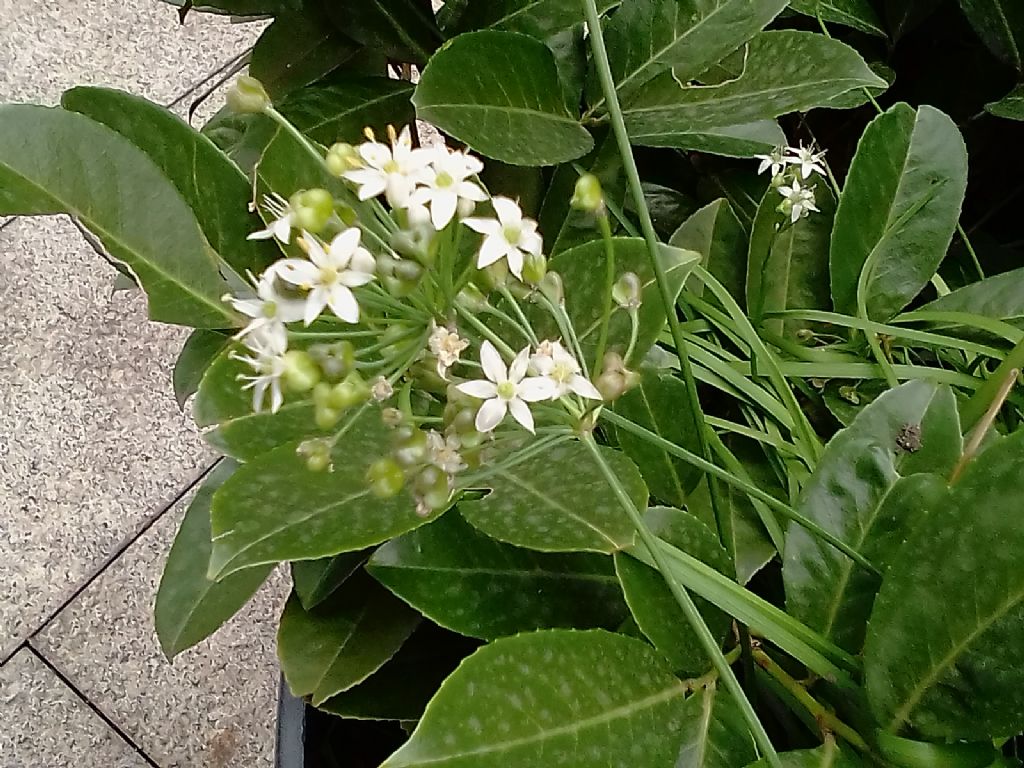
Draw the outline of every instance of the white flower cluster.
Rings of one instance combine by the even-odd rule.
[[[772,177],[771,186],[777,190],[783,199],[779,207],[780,212],[788,215],[793,223],[817,211],[814,186],[806,186],[806,180],[814,173],[824,176],[826,172],[823,164],[824,152],[816,152],[813,147],[805,147],[801,144],[797,147],[778,147],[767,155],[755,155],[761,162],[758,169],[758,175],[770,170]]]

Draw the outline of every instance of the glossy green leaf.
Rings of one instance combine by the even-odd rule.
[[[941,498],[944,483],[929,474],[928,479],[898,484],[901,478],[924,473],[947,474],[959,459],[962,445],[959,420],[954,395],[948,387],[917,380],[887,392],[864,409],[851,424],[830,440],[797,505],[798,511],[856,549],[882,571],[891,562],[905,537],[920,524],[920,501]],[[788,529],[783,572],[788,612],[850,652],[859,652],[863,641],[865,624],[879,586],[879,578],[853,563],[849,558],[794,523]]]
[[[484,155],[515,165],[551,165],[584,156],[593,146],[593,139],[565,105],[553,55],[543,43],[528,36],[510,32],[484,31],[461,35],[434,56],[423,72],[413,100],[420,118],[427,120]]]
[[[342,32],[371,50],[379,50],[389,58],[421,65],[425,64],[443,40],[437,25],[430,0],[328,0],[324,6],[328,15]]]
[[[645,202],[656,232],[661,240],[667,240],[696,209],[696,204],[690,196],[674,188],[645,180],[642,184]],[[636,215],[636,208],[630,197],[625,208],[627,214]]]
[[[813,749],[791,751],[778,754],[783,768],[859,768],[864,764],[851,747],[845,746],[841,747],[834,743]],[[748,766],[747,768],[769,768],[770,764],[764,759]]]
[[[692,80],[718,61],[744,44],[759,32],[787,6],[787,0],[628,0],[612,17],[604,32],[612,75],[620,101],[628,104],[645,84],[671,69],[680,83]],[[595,109],[604,106],[595,74],[590,92]],[[738,121],[722,121],[722,126]]]
[[[676,768],[736,768],[756,758],[757,752],[742,713],[728,692],[719,689],[716,682],[699,689],[687,699],[684,708],[684,724],[680,734],[682,738],[679,754],[675,764]]]
[[[958,128],[948,116],[926,105],[916,110],[901,102],[873,120],[862,136],[842,193],[835,218],[830,257],[832,295],[836,312],[857,315],[858,282],[864,269],[864,292],[868,318],[887,321],[916,296],[932,277],[945,255],[959,217],[967,182],[967,152]]]
[[[1019,71],[1024,70],[1024,6],[1015,0],[960,0],[960,5],[965,15],[978,36],[993,54]]]
[[[670,673],[652,649],[638,640],[597,630],[583,631],[548,630],[499,640],[475,652],[448,678],[429,705],[409,741],[383,764],[382,768],[408,768],[427,765],[439,768],[506,768],[517,765],[571,765],[575,768],[600,768],[618,764],[670,766],[678,750],[678,732],[683,723],[683,684]]]
[[[194,213],[157,165],[141,150],[109,128],[75,112],[29,105],[0,105],[0,214],[41,215],[68,212],[99,237],[110,256],[131,270],[147,292],[150,318],[158,321],[210,328],[231,327],[235,319],[221,298],[231,287],[220,272],[223,264],[205,238]]]
[[[1018,268],[971,283],[920,307],[920,311],[956,312],[969,313],[1002,320],[1013,320],[1024,316],[1024,268]]]
[[[688,396],[685,384],[674,376],[648,368],[643,370],[640,384],[613,403],[615,412],[681,447],[696,453],[701,450],[688,405]],[[620,448],[636,463],[653,497],[680,508],[685,504],[688,494],[700,479],[700,471],[676,458],[670,456],[662,449],[625,431],[620,431],[617,436]]]
[[[297,443],[287,443],[245,464],[214,496],[212,518],[214,545],[210,571],[220,576],[254,565],[271,562],[321,558],[368,548],[415,528],[431,519],[417,516],[413,500],[407,491],[386,500],[372,496],[364,478],[369,464],[388,452],[389,436],[376,410],[368,409],[358,419],[342,422],[344,431],[332,450],[334,471],[314,472],[307,468],[305,459],[296,453]]]
[[[557,445],[510,467],[498,470],[483,482],[491,492],[479,501],[461,501],[458,508],[465,519],[488,536],[514,545],[544,552],[584,551],[610,553],[630,545],[633,541],[634,529],[615,498],[614,493],[586,447],[576,441]],[[602,453],[635,503],[642,509],[646,507],[648,492],[636,467],[622,452],[602,447]]]
[[[868,34],[885,37],[886,33],[881,21],[869,0],[791,0],[790,7],[797,12],[813,17],[820,17],[823,21],[838,23]]]
[[[765,154],[786,143],[786,138],[778,124],[773,120],[762,120],[751,123],[718,127],[710,127],[697,131],[687,131],[685,127],[667,122],[660,132],[649,132],[634,138],[634,142],[643,146],[656,147],[666,147],[740,158],[750,158],[758,154]]]
[[[1024,121],[1024,85],[1018,85],[1014,90],[998,101],[990,103],[985,105],[985,110],[991,114],[1000,117],[1020,121]]]
[[[821,105],[822,109],[842,110],[853,109],[871,103],[872,98],[876,99],[890,87],[892,86],[896,79],[896,72],[884,62],[872,61],[867,65],[875,74],[884,81],[882,85],[868,88],[855,89],[834,97]]]
[[[303,608],[308,611],[326,599],[363,565],[371,553],[367,550],[344,553],[331,557],[314,560],[302,560],[291,563],[291,573],[294,590]]]
[[[326,601],[308,612],[294,594],[289,599],[280,620],[277,643],[282,672],[294,696],[309,697],[314,706],[360,683],[384,665],[398,650],[419,624],[421,617],[363,573],[353,577]]]
[[[187,339],[176,360],[172,377],[172,382],[177,404],[183,409],[186,401],[197,391],[203,376],[213,362],[231,343],[230,336],[223,333],[206,329],[196,329]]]
[[[1024,487],[1024,431],[996,442],[969,464],[941,505],[934,506],[903,547],[886,576],[872,612],[864,654],[866,688],[874,714],[883,727],[894,732],[908,726],[927,739],[984,740],[1024,730],[1024,667],[1019,662],[1019,650],[1024,640],[1024,570],[1020,566],[1020,552],[1024,550],[1024,526],[1020,525],[1019,506]]]
[[[700,209],[679,227],[669,241],[671,245],[699,253],[702,258],[701,264],[728,290],[730,294],[741,306],[745,305],[746,261],[748,248],[746,235],[727,199],[719,198]],[[688,281],[687,288],[698,296],[704,296],[704,285],[696,277]]]
[[[815,174],[805,182],[814,189],[818,211],[794,223],[777,209],[782,197],[775,188],[769,188],[758,209],[750,238],[746,282],[747,309],[753,322],[761,323],[766,313],[794,309],[813,309],[826,310],[830,308],[828,255],[836,201],[826,181]],[[810,326],[806,321],[784,321],[779,318],[764,321],[765,327],[777,334],[795,338],[799,331]]]
[[[454,32],[459,33],[484,29],[494,29],[520,33],[544,40],[581,22],[584,17],[582,7],[563,0],[469,0]],[[598,12],[602,13],[617,4],[618,0],[597,0]]]
[[[206,577],[212,547],[210,520],[210,507],[213,494],[237,468],[233,461],[225,460],[220,463],[204,481],[189,506],[167,558],[157,595],[154,614],[157,636],[164,654],[170,659],[208,637],[245,605],[266,579],[273,567],[267,565],[246,569],[215,582]]]
[[[505,544],[480,533],[453,510],[434,522],[395,539],[376,550],[366,569],[400,598],[440,625],[466,635],[488,639],[539,628],[615,628],[627,614],[610,557],[588,554],[545,554]]]
[[[677,674],[694,678],[710,669],[711,663],[698,638],[665,582],[664,578],[658,571],[623,553],[616,553],[615,568],[631,613],[644,634],[665,657]],[[645,519],[652,531],[661,538],[726,575],[731,569],[731,564],[715,533],[696,517],[684,511],[667,507],[654,507],[646,511]],[[720,642],[724,640],[730,625],[730,617],[698,597],[695,602],[711,632]]]
[[[634,142],[643,143],[647,137],[664,134],[666,124],[684,125],[689,132],[770,119],[795,111],[804,111],[823,104],[838,95],[857,88],[883,86],[884,82],[874,74],[856,51],[842,43],[819,34],[794,31],[774,31],[759,33],[749,42],[745,69],[739,77],[716,86],[682,86],[671,72],[665,72],[649,82],[623,107],[629,134]]]
[[[341,141],[356,143],[364,139],[363,132],[367,126],[383,136],[388,124],[398,127],[411,123],[415,116],[411,101],[413,86],[409,82],[382,77],[358,77],[352,76],[334,84],[305,88],[290,95],[280,106],[280,111],[307,136],[326,146]]]
[[[580,109],[587,72],[587,44],[584,33],[584,24],[580,22],[543,39],[554,56],[565,103],[571,113]]]

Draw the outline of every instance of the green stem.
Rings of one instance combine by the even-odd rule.
[[[530,322],[516,300],[507,287],[503,285],[498,289],[501,294],[512,307],[515,314],[518,319],[521,326],[527,337],[534,345],[538,344],[538,339]]]
[[[962,428],[967,431],[976,424],[983,416],[992,402],[996,401],[1001,388],[1008,379],[1011,371],[1015,370],[1024,370],[1024,339],[1009,352],[993,373],[977,390],[961,411]]]
[[[582,435],[582,442],[587,446],[605,478],[611,486],[620,504],[630,519],[638,534],[698,638],[719,676],[741,711],[754,739],[765,755],[772,768],[782,768],[781,762],[770,739],[722,651],[689,594],[673,576],[659,542],[643,520],[641,514],[611,467],[605,460],[591,433]],[[594,0],[585,0],[595,13]]]
[[[602,317],[593,370],[598,373],[602,368],[606,348],[613,305],[612,295],[615,277],[615,253],[610,225],[606,209],[602,209],[598,214],[599,225],[605,247],[606,261],[606,279]],[[626,359],[628,360],[629,353],[627,352]]]
[[[455,305],[456,312],[479,333],[485,338],[489,340],[509,358],[515,357],[516,352],[509,345],[492,331],[471,312],[457,303]]]

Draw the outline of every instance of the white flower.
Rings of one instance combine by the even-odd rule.
[[[301,300],[293,299],[281,296],[275,288],[275,280],[279,277],[278,270],[284,260],[280,260],[266,270],[258,281],[250,273],[249,277],[256,286],[256,298],[239,298],[229,294],[224,296],[222,300],[229,302],[235,310],[252,319],[234,338],[241,339],[255,333],[259,333],[265,338],[274,338],[275,342],[286,347],[287,343],[287,332],[284,324],[297,321],[303,318],[305,303]]]
[[[469,346],[469,341],[461,338],[457,332],[442,326],[438,326],[432,322],[433,327],[428,340],[428,347],[430,351],[437,359],[437,373],[443,379],[447,377],[447,369],[457,363],[463,350]]]
[[[449,475],[454,475],[468,467],[459,452],[462,446],[461,440],[455,434],[443,435],[435,431],[428,431],[427,436],[427,450],[430,463]]]
[[[417,184],[426,180],[426,167],[432,159],[432,152],[427,149],[413,149],[409,128],[407,125],[397,137],[392,134],[392,147],[375,141],[364,142],[357,149],[365,167],[348,171],[343,174],[344,178],[358,185],[358,198],[365,201],[384,192],[391,207],[405,207]]]
[[[428,167],[424,184],[410,196],[410,205],[429,205],[432,223],[438,231],[443,230],[458,212],[463,217],[468,216],[476,203],[486,200],[487,196],[480,186],[467,179],[483,171],[483,162],[467,153],[458,151],[450,152],[444,147],[439,147],[434,150],[433,162]]]
[[[352,324],[359,321],[359,306],[350,288],[365,285],[374,279],[375,262],[370,253],[359,245],[361,232],[358,228],[352,227],[338,234],[325,249],[322,243],[307,233],[303,233],[300,243],[308,255],[309,259],[291,258],[282,260],[275,265],[282,279],[309,292],[305,300],[305,310],[302,318],[307,326],[314,321],[327,306],[339,318]]]
[[[593,383],[581,374],[581,367],[574,357],[557,341],[543,341],[537,348],[537,352],[530,358],[531,368],[551,383],[553,392],[552,399],[556,399],[571,392],[585,398],[601,400],[602,396]]]
[[[254,370],[255,375],[239,375],[239,379],[249,382],[242,389],[253,389],[253,410],[259,412],[262,408],[266,393],[270,390],[271,412],[276,414],[283,402],[281,379],[286,369],[284,354],[286,350],[286,343],[282,343],[279,336],[258,331],[246,337],[245,343],[251,355],[231,353],[232,358],[247,364]]]
[[[766,155],[755,155],[754,157],[762,161],[758,168],[758,175],[762,174],[766,171],[770,169],[772,177],[777,176],[786,165],[786,159],[784,155],[785,149],[781,147],[777,147]]]
[[[824,176],[826,172],[822,164],[825,152],[821,152],[815,153],[813,146],[809,147],[805,147],[801,144],[798,148],[789,147],[785,150],[789,154],[784,158],[786,163],[793,166],[798,166],[799,173],[801,178],[806,180],[814,171]]]
[[[383,402],[391,398],[394,393],[394,389],[391,383],[385,378],[381,376],[376,379],[371,387],[371,392],[373,399],[377,402]]]
[[[509,411],[514,419],[528,431],[534,433],[534,421],[527,403],[551,399],[553,387],[550,381],[541,377],[526,377],[530,351],[528,347],[521,350],[508,369],[495,348],[488,340],[481,344],[480,360],[486,380],[469,381],[458,385],[458,390],[472,397],[485,400],[476,415],[475,428],[482,433],[491,432],[502,420]]]
[[[247,239],[256,240],[275,238],[285,243],[289,243],[294,222],[294,213],[288,203],[283,198],[276,194],[263,196],[263,205],[274,218],[266,228],[249,234]]]
[[[498,219],[468,218],[462,222],[475,231],[485,235],[478,258],[477,266],[482,269],[507,257],[509,270],[521,280],[524,260],[527,254],[540,255],[543,247],[542,238],[537,232],[537,225],[535,221],[523,217],[519,205],[511,199],[503,197],[496,197],[491,200]]]
[[[811,211],[818,212],[815,202],[814,187],[801,187],[799,180],[794,179],[791,186],[779,186],[779,192],[784,199],[779,211],[789,214],[793,223],[809,215]]]

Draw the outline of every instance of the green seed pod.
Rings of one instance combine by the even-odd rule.
[[[528,254],[524,261],[522,276],[523,282],[535,287],[539,285],[545,276],[547,269],[547,259],[541,254]]]
[[[271,106],[271,101],[261,82],[257,79],[250,76],[240,76],[226,95],[226,103],[232,111],[239,114],[262,113]]]
[[[331,174],[340,178],[345,172],[361,167],[362,163],[357,151],[352,145],[345,143],[336,143],[328,149],[325,161],[328,169]]]
[[[304,441],[298,446],[297,453],[306,459],[307,468],[312,471],[319,472],[328,470],[332,467],[331,444],[326,440],[317,438]]]
[[[600,181],[594,174],[584,174],[577,181],[571,203],[572,207],[578,210],[594,213],[601,211],[604,206],[603,196]]]
[[[371,464],[366,473],[366,479],[372,494],[379,498],[391,498],[398,494],[404,486],[405,478],[402,469],[393,459],[385,457]]]
[[[320,381],[321,375],[320,369],[316,362],[310,354],[303,350],[289,350],[284,354],[285,368],[283,376],[284,385],[290,390],[299,393],[303,393],[309,391]]]
[[[401,465],[407,467],[423,463],[427,459],[428,441],[426,433],[416,427],[404,426],[397,430],[397,438],[393,455],[395,460]]]
[[[334,385],[327,400],[327,405],[342,412],[369,399],[371,393],[369,388],[357,372],[352,372],[345,380]]]
[[[296,192],[289,200],[289,205],[294,213],[296,227],[315,233],[320,232],[324,229],[334,213],[334,200],[332,195],[326,190],[317,188]]]
[[[341,420],[342,412],[327,405],[316,405],[314,411],[314,420],[317,427],[322,430],[327,430],[332,428]]]
[[[639,277],[634,272],[625,272],[615,283],[612,290],[612,296],[616,303],[623,309],[632,310],[639,308],[642,302],[642,284]]]
[[[426,466],[417,476],[415,480],[415,489],[421,503],[430,510],[436,510],[447,504],[450,491],[448,477],[442,470],[433,466]]]
[[[557,306],[564,304],[564,285],[559,273],[552,271],[548,271],[540,282],[539,287],[540,292],[551,302]]]

